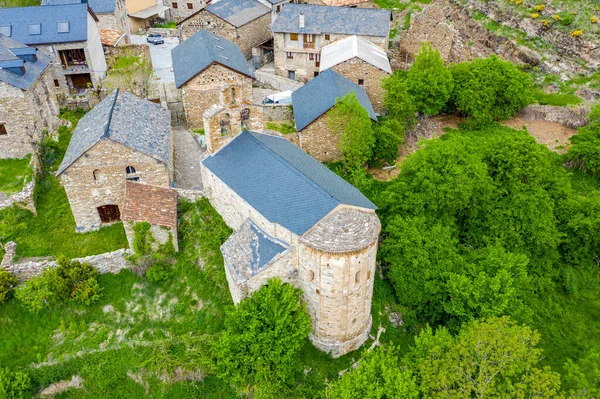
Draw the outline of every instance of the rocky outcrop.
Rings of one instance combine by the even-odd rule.
[[[525,108],[517,115],[521,120],[530,121],[542,120],[557,123],[563,126],[574,129],[584,126],[589,122],[587,116],[590,110],[588,107],[582,107],[572,108],[544,105],[531,105]]]

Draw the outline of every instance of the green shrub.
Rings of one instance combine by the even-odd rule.
[[[565,156],[568,166],[580,170],[593,176],[600,176],[600,105],[597,105],[591,112],[589,117],[590,121],[588,125],[579,129],[578,134],[574,136],[570,139],[572,145]]]
[[[8,368],[0,368],[0,398],[5,399],[20,399],[31,398],[32,392],[32,384],[29,375],[20,371],[11,372]]]
[[[515,115],[520,109],[534,101],[531,92],[533,83],[530,76],[508,61],[504,61],[493,55],[488,58],[459,63],[450,67],[454,80],[455,85],[451,100],[452,105],[457,113],[469,117],[471,123],[478,125],[486,124],[495,121],[505,120]]]
[[[0,304],[6,301],[12,295],[14,291],[14,287],[18,284],[18,278],[14,275],[3,268],[0,268]]]
[[[134,253],[138,256],[143,256],[149,254],[151,250],[154,239],[150,231],[151,225],[147,222],[138,222],[133,224],[132,228],[134,233],[133,248]]]
[[[51,273],[51,269],[46,269],[42,275],[34,277],[18,286],[15,293],[15,297],[27,308],[32,311],[37,312],[52,303],[56,299],[50,287],[50,280],[47,275]]]
[[[404,140],[406,132],[404,126],[398,121],[394,119],[388,119],[380,122],[374,125],[375,141],[372,157],[370,163],[374,165],[383,162],[391,165],[394,164],[398,155],[398,149]]]

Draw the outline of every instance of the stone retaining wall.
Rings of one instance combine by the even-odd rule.
[[[4,199],[0,198],[0,210],[11,206],[17,204],[21,205],[35,214],[36,212],[33,195],[35,186],[35,176],[31,182],[27,183],[24,187],[22,191],[11,195]]]
[[[293,114],[293,109],[291,104],[267,104],[262,106],[263,108],[263,115],[264,121],[291,121],[294,119]]]
[[[45,268],[57,266],[56,261],[50,258],[32,260],[16,263],[13,262],[16,252],[16,243],[12,242],[5,243],[5,255],[0,266],[17,276],[22,281],[27,280],[42,273]],[[86,262],[98,270],[99,273],[119,273],[121,270],[130,268],[131,264],[125,259],[125,255],[130,254],[132,251],[125,249],[120,249],[112,252],[80,258],[72,259],[81,262]]]
[[[255,70],[254,73],[256,79],[260,82],[268,85],[280,91],[295,90],[303,85],[302,83],[294,80],[288,79],[284,77],[278,76],[270,72],[266,72],[262,70]]]
[[[190,201],[195,201],[203,197],[204,195],[203,191],[187,189],[176,188],[175,190],[180,198],[183,198]]]
[[[589,121],[587,115],[590,111],[588,107],[581,107],[573,108],[545,105],[531,105],[524,108],[517,116],[523,120],[530,121],[543,120],[560,124],[566,127],[574,129],[587,125]]]
[[[163,36],[164,37],[177,37],[181,34],[179,28],[151,28],[146,32],[149,34],[159,34]]]

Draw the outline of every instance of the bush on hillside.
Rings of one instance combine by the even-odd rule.
[[[18,283],[18,278],[14,275],[3,268],[0,268],[0,304],[4,302],[12,296],[13,292]]]

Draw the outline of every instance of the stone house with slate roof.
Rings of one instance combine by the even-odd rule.
[[[173,67],[176,86],[182,90],[182,97],[188,130],[205,128],[204,114],[210,109],[208,127],[212,126],[211,131],[205,133],[210,145],[220,146],[230,137],[242,131],[242,125],[246,128],[262,129],[262,108],[252,105],[252,84],[254,77],[239,47],[233,42],[202,29],[180,44],[172,50]]]
[[[57,115],[59,108],[53,82],[53,72],[50,66],[51,58],[38,50],[0,34],[0,158],[21,158],[34,151],[34,142],[41,139],[43,129],[52,132],[56,130],[58,123]]]
[[[316,347],[337,357],[359,348],[366,341],[372,325],[371,305],[378,238],[381,226],[375,211],[376,207],[354,187],[284,138],[244,130],[224,146],[203,160],[201,170],[206,196],[234,232],[221,248],[225,263],[225,270],[231,294],[235,304],[266,283],[269,278],[278,277],[301,288],[311,320],[311,340]]]
[[[115,90],[82,118],[73,133],[71,141],[57,173],[65,189],[75,220],[78,233],[97,229],[104,225],[122,220],[122,214],[125,202],[127,182],[132,181],[158,187],[169,188],[173,179],[173,145],[169,112],[156,104],[128,93]]]
[[[97,24],[99,30],[108,29],[121,32],[119,33],[125,36],[121,39],[122,43],[130,43],[130,27],[126,9],[125,0],[88,0],[87,3],[98,19]],[[42,0],[42,6],[51,5],[74,4],[84,3],[86,1],[78,0]]]
[[[385,50],[362,38],[357,36],[352,36],[332,43],[322,48],[320,70],[321,73],[328,69],[331,69],[356,84],[364,88],[374,109],[378,114],[384,111],[384,98],[385,92],[382,86],[383,79],[393,72],[392,70]]]
[[[377,121],[377,117],[365,89],[336,72],[332,69],[328,69],[292,93],[292,103],[297,133],[294,142],[310,155],[322,162],[329,162],[341,159],[342,154],[339,149],[339,136],[332,133],[328,126],[327,119],[327,112],[336,105],[336,100],[342,98],[350,92],[354,92],[359,102],[367,111],[372,121]]]
[[[181,41],[185,41],[200,30],[206,30],[233,42],[241,49],[245,59],[250,59],[252,55],[252,48],[271,40],[271,8],[259,0],[220,0],[197,11],[178,23]]]
[[[95,85],[106,76],[107,66],[97,24],[99,20],[87,4],[68,4],[0,9],[0,33],[20,42],[37,48],[51,56],[54,72],[54,84],[57,90],[63,94],[84,92],[87,88],[88,84]]]
[[[325,46],[336,41],[353,35],[357,35],[381,48],[386,49],[388,45],[391,16],[391,11],[387,10],[343,7],[333,7],[305,4],[286,4],[278,15],[272,25],[274,44],[274,59],[275,73],[292,79],[303,80],[309,80],[319,74],[322,54],[321,49]]]

